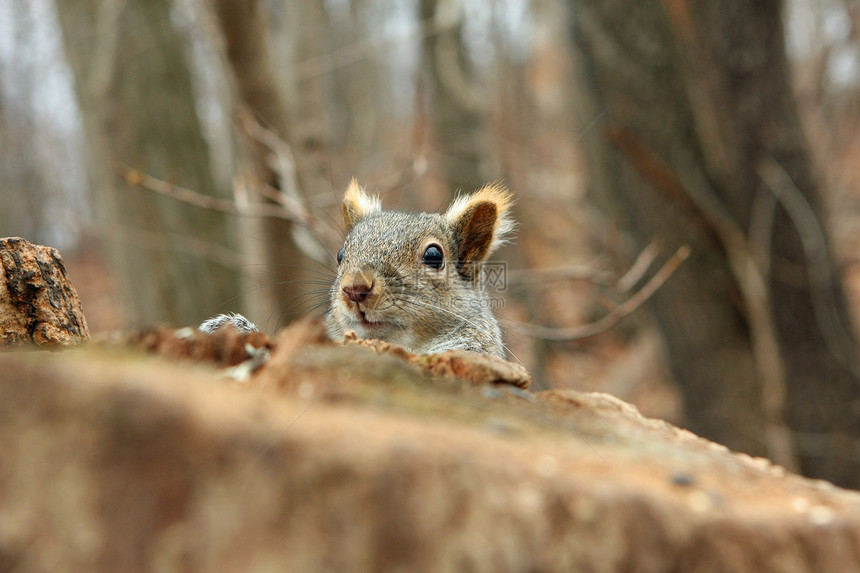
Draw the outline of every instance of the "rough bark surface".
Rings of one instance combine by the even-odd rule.
[[[321,340],[318,326],[305,322],[279,336],[272,358],[247,384],[218,378],[200,365],[92,346],[57,354],[25,353],[0,355],[0,525],[0,569],[20,571],[493,571],[592,571],[779,572],[860,571],[860,494],[789,474],[765,461],[738,454],[665,423],[644,418],[631,406],[605,395],[558,391],[534,394],[506,385],[474,385],[427,375],[394,354],[353,344],[340,346]],[[279,362],[293,365],[270,378]]]
[[[25,343],[34,343],[40,345],[60,345],[77,343],[89,339],[89,332],[78,295],[67,276],[65,266],[59,252],[52,248],[35,245],[21,238],[0,238],[0,347]]]
[[[667,344],[672,372],[683,393],[690,429],[748,453],[776,456],[812,476],[860,488],[860,464],[851,447],[860,437],[856,405],[860,393],[858,357],[840,281],[820,216],[820,194],[792,96],[779,0],[727,4],[695,0],[574,0],[573,33],[582,54],[580,92],[591,108],[586,117],[606,116],[605,128],[587,133],[595,196],[641,249],[657,236],[670,247],[689,244],[694,254],[666,286],[649,301]]]

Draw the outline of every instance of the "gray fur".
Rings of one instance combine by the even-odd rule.
[[[446,214],[382,211],[377,198],[369,196],[353,182],[344,200],[343,213],[348,234],[335,280],[330,291],[330,307],[326,319],[328,334],[333,340],[342,340],[347,331],[355,331],[359,338],[375,338],[402,345],[414,353],[437,353],[456,349],[493,354],[505,358],[501,331],[492,311],[490,298],[474,275],[480,272],[480,259],[460,266],[458,257],[464,238],[456,235],[467,218],[470,197],[458,198]],[[491,224],[493,230],[484,257],[506,240],[514,222],[506,214],[511,202],[510,194],[499,185],[489,185],[473,196],[497,205],[497,217]],[[241,332],[256,331],[256,326],[240,315],[219,315],[203,323],[199,330],[213,332],[225,324],[232,324]],[[423,253],[430,242],[441,247],[445,261],[443,269],[435,269],[421,262]],[[342,289],[366,285],[368,294],[367,300],[353,301]]]
[[[505,354],[500,327],[492,312],[490,299],[473,274],[480,271],[480,265],[458,268],[458,254],[462,237],[456,236],[454,223],[448,214],[424,213],[407,213],[375,210],[357,220],[346,221],[351,230],[345,242],[343,256],[330,296],[331,307],[327,317],[328,334],[335,340],[342,339],[346,331],[353,330],[362,338],[377,338],[402,345],[415,353],[434,353],[457,349],[494,354],[504,358]],[[359,304],[346,299],[341,292],[342,286],[356,283],[363,284],[373,282],[379,297],[369,305]],[[422,250],[431,242],[442,246],[446,266],[440,270],[432,269],[421,263]],[[381,326],[368,326],[362,320],[359,309],[363,311],[368,320],[381,322]],[[496,225],[512,225],[501,211]],[[499,240],[504,240],[504,232],[497,236]]]
[[[227,313],[205,320],[198,328],[199,331],[210,334],[228,325],[232,325],[238,332],[243,333],[257,332],[258,330],[255,324],[240,314],[234,313]]]

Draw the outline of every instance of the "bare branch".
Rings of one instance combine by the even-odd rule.
[[[247,203],[240,203],[226,199],[209,196],[151,176],[120,163],[117,167],[120,174],[125,178],[126,182],[175,199],[188,204],[202,208],[241,216],[266,217],[282,219],[301,224],[303,220],[295,213],[291,212],[279,205]]]
[[[853,338],[838,315],[838,306],[832,286],[834,272],[830,265],[825,232],[813,208],[791,177],[775,159],[769,157],[762,160],[758,168],[758,174],[779,202],[784,207],[799,235],[805,258],[816,321],[831,354],[844,366],[860,377],[858,366],[851,358],[854,350],[845,346]]]
[[[619,323],[622,319],[631,314],[636,310],[656,292],[688,257],[691,251],[686,245],[679,248],[676,252],[654,275],[642,288],[600,320],[581,326],[565,328],[553,328],[517,322],[510,322],[513,329],[533,337],[554,341],[568,341],[585,339],[607,331]]]
[[[615,273],[594,263],[583,265],[566,265],[548,268],[509,271],[507,275],[507,281],[509,285],[564,281],[569,280],[588,281],[603,286],[614,286],[615,291],[621,293],[627,292],[638,282],[651,266],[659,254],[659,240],[655,239],[639,254],[633,264],[620,279],[616,279]],[[595,262],[600,262],[602,256],[597,258]]]
[[[552,282],[568,280],[577,280],[588,281],[602,285],[614,284],[612,271],[598,267],[585,265],[568,265],[549,268],[508,271],[507,280],[508,285],[523,284],[531,284],[541,282]]]
[[[331,231],[333,227],[323,225],[320,220],[313,216],[299,190],[295,156],[292,146],[275,131],[260,122],[251,113],[245,113],[241,119],[242,128],[252,138],[271,152],[270,167],[277,176],[279,189],[262,182],[256,189],[260,194],[281,206],[288,212],[295,214],[301,224],[292,228],[293,239],[302,251],[311,258],[319,262],[328,261],[328,253],[325,243],[335,244],[338,240]]]
[[[635,169],[658,189],[683,207],[721,242],[724,248],[729,266],[743,297],[746,316],[750,329],[753,354],[761,382],[761,398],[766,419],[767,442],[770,456],[778,463],[790,470],[797,469],[797,457],[784,413],[787,392],[785,366],[779,346],[764,269],[769,267],[769,263],[760,264],[742,228],[725,206],[705,175],[698,169],[696,160],[690,156],[678,158],[680,169],[676,172],[640,140],[636,135],[619,124],[614,124],[610,130],[610,139],[627,157]]]
[[[660,253],[660,240],[655,238],[649,244],[639,255],[630,268],[618,281],[616,286],[616,290],[622,293],[627,292],[633,288],[649,269]]]
[[[124,242],[139,248],[166,252],[168,251],[183,252],[202,259],[208,260],[225,267],[244,271],[247,262],[235,251],[191,235],[153,231],[126,227],[111,228],[115,237]]]

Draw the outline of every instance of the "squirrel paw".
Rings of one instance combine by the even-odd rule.
[[[227,325],[231,325],[240,333],[258,332],[257,326],[242,315],[235,313],[227,313],[205,320],[198,328],[198,330],[205,333],[211,334]]]

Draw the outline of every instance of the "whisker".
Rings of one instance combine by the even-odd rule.
[[[402,297],[401,300],[410,304],[421,306],[442,312],[447,314],[450,316],[468,324],[478,330],[482,329],[475,322],[440,305],[434,305],[423,300],[413,300],[410,298],[419,296],[406,293],[402,293]],[[521,366],[525,367],[523,363],[511,349],[502,341],[502,346]]]
[[[286,310],[291,308],[300,303],[303,304],[308,300],[315,300],[315,297],[319,297],[321,300],[328,301],[329,297],[329,289],[315,289],[313,290],[309,290],[294,296],[281,310]]]
[[[303,266],[278,263],[248,263],[242,266],[242,268],[260,267],[261,266],[267,269],[273,268],[284,269],[293,269],[316,274],[321,278],[333,279],[336,275],[336,271],[327,267],[316,261],[313,262],[322,266],[326,270],[315,269]]]
[[[239,291],[237,294],[223,301],[216,307],[216,311],[222,310],[229,305],[234,304],[245,296],[256,291],[266,288],[291,284],[310,285],[329,287],[325,289],[316,289],[320,292],[324,292],[328,293],[331,283],[331,281],[319,279],[297,279],[295,280],[288,280],[262,283],[251,286]],[[308,292],[315,292],[313,291],[305,291]]]
[[[334,217],[325,209],[321,207],[315,205],[308,201],[309,205],[324,215],[331,223],[331,228],[335,230],[341,237],[342,241],[345,241],[346,237],[346,233],[343,227],[341,222]],[[332,187],[333,192],[335,187]]]
[[[275,329],[277,330],[284,322],[290,322],[284,318],[291,318],[297,316],[306,316],[315,310],[326,307],[328,303],[328,298],[315,303],[312,301],[307,301],[309,305],[289,312],[289,310],[292,304],[285,307],[278,312]],[[267,326],[274,318],[274,312],[267,321]]]
[[[327,309],[328,302],[329,301],[325,300],[306,308],[295,311],[302,316],[305,316],[313,312],[318,309]]]
[[[328,287],[325,289],[330,291],[331,283],[324,281],[313,281],[291,280],[285,281],[277,281],[269,284],[266,286],[279,286],[291,284],[298,284],[299,286],[308,285],[317,286],[321,286]]]
[[[330,249],[326,249],[326,252],[330,260],[333,267],[327,265],[320,261],[315,260],[311,260],[312,263],[319,266],[323,268],[328,275],[332,278],[336,275],[337,262],[335,257]],[[345,242],[345,236],[342,241]]]
[[[327,302],[330,300],[330,291],[327,289],[315,289],[313,290],[309,290],[296,295],[282,307],[286,309],[292,308],[299,304],[303,304],[309,301],[319,300],[323,300]]]
[[[273,310],[269,318],[270,321],[275,313],[279,313],[282,315],[286,312],[308,304],[313,304],[328,303],[328,291],[310,291],[296,296],[287,304],[277,309]]]

